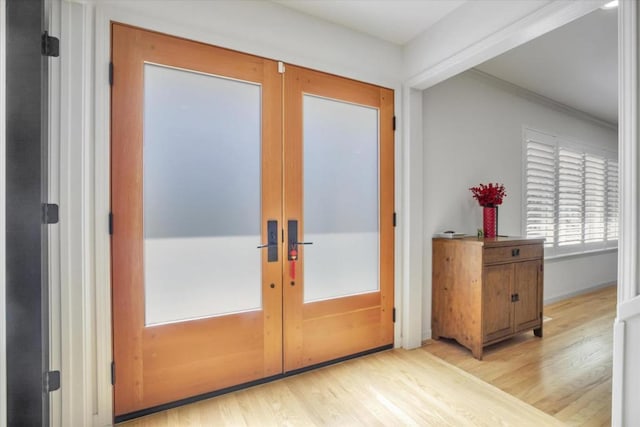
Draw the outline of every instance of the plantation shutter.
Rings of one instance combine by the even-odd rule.
[[[607,182],[606,167],[606,161],[604,157],[586,153],[584,159],[584,243],[599,242],[605,241],[606,223],[605,219],[606,211],[606,196],[605,191]]]
[[[532,237],[544,238],[546,247],[553,246],[555,239],[555,149],[555,144],[545,141],[545,135],[538,134],[533,132],[528,132],[526,143],[526,175],[525,179],[526,231],[527,236]]]
[[[607,159],[606,186],[606,199],[607,203],[606,216],[606,241],[617,241],[618,237],[619,192],[618,187],[618,161],[611,159]]]
[[[558,164],[558,246],[564,246],[582,243],[583,198],[584,188],[583,182],[584,178],[584,157],[582,153],[565,147],[559,147]]]
[[[547,255],[574,254],[616,247],[619,232],[618,219],[619,210],[618,163],[614,153],[607,150],[584,144],[564,140],[556,136],[525,128],[524,136],[523,153],[525,172],[523,178],[525,227],[527,237],[545,238],[545,246],[548,250]]]

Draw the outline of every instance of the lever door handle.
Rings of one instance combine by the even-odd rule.
[[[260,249],[263,248],[268,248],[267,258],[267,262],[278,262],[278,235],[277,220],[267,220],[267,242],[256,247]]]
[[[262,244],[256,247],[259,249],[264,248],[276,247],[279,245],[271,243],[265,243],[267,244]]]
[[[311,245],[314,243],[312,242],[295,242],[295,245]]]

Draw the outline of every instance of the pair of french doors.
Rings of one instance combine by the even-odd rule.
[[[115,369],[114,404],[116,417],[274,376],[393,344],[393,91],[363,83],[175,37],[114,23],[112,27],[113,82],[112,86],[111,163],[113,345]]]

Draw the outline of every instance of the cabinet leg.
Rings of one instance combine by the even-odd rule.
[[[482,360],[483,354],[483,347],[481,346],[474,346],[471,350],[474,357],[479,360]]]
[[[539,328],[535,328],[533,331],[535,336],[540,337],[544,336],[543,335],[543,328],[541,325]]]

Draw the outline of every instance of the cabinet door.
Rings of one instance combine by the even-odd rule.
[[[503,265],[488,266],[484,268],[483,289],[483,342],[488,342],[508,335],[513,332],[513,305],[511,302],[511,294],[512,284],[514,277],[514,268],[513,264],[505,264]]]
[[[515,332],[528,329],[539,324],[541,320],[542,311],[540,294],[541,290],[541,260],[514,263],[515,269],[514,294],[517,294],[517,300],[514,305],[515,307]]]

